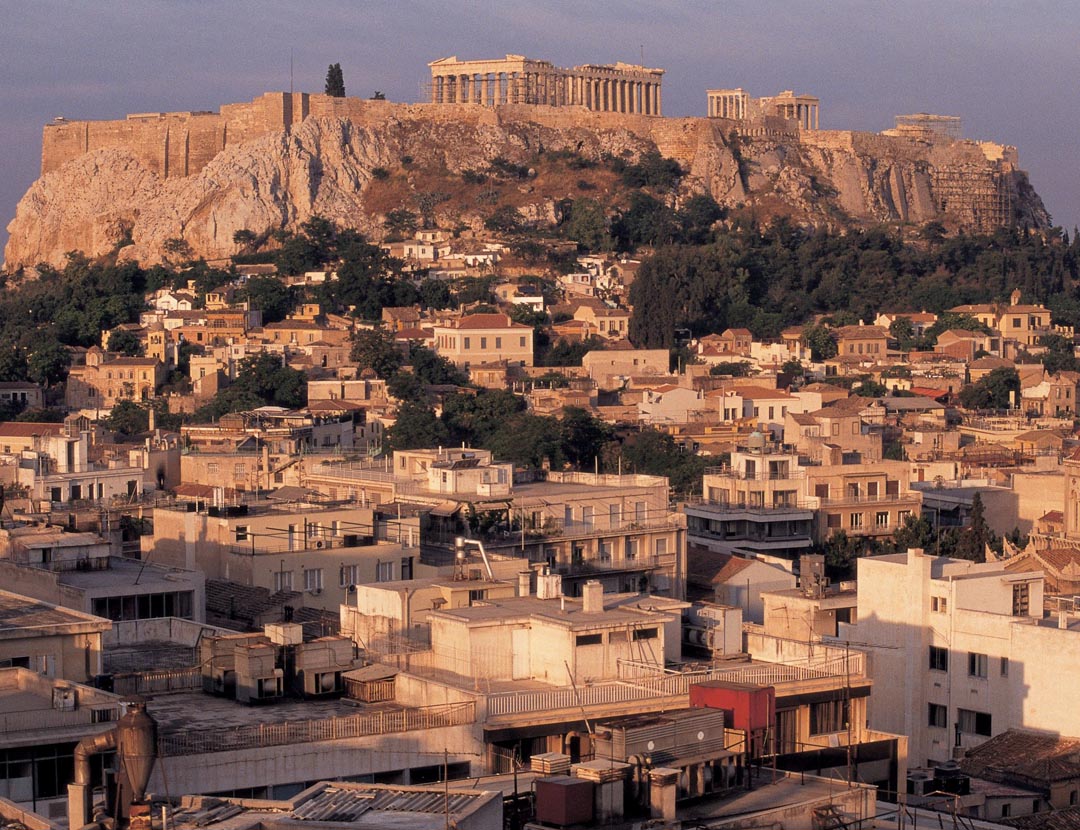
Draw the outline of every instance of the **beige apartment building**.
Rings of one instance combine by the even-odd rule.
[[[435,565],[453,562],[454,539],[463,535],[481,542],[490,552],[548,565],[562,575],[567,594],[575,597],[589,578],[601,580],[607,592],[650,591],[675,597],[684,596],[686,576],[685,517],[671,508],[667,478],[642,475],[611,475],[550,471],[526,480],[515,481],[512,465],[495,462],[489,451],[470,449],[397,450],[387,462],[305,461],[298,473],[303,486],[340,498],[347,498],[374,505],[395,502],[420,510],[421,559]]]
[[[153,545],[155,563],[198,569],[212,579],[225,579],[274,591],[303,591],[305,606],[334,611],[349,599],[355,585],[403,580],[439,573],[437,569],[421,563],[418,532],[393,533],[397,541],[377,540],[373,510],[353,505],[326,505],[300,500],[288,502],[269,499],[215,504],[209,501],[159,508],[155,514]]]
[[[816,464],[798,452],[769,442],[757,432],[744,445],[732,453],[729,465],[707,469],[703,481],[703,496],[700,502],[692,501],[685,506],[690,541],[710,550],[737,555],[765,554],[793,560],[813,544],[825,542],[839,530],[856,537],[887,537],[903,526],[909,516],[920,516],[922,495],[909,487],[910,467],[905,461],[880,461],[873,464]]]
[[[108,410],[120,401],[146,401],[154,397],[157,389],[164,381],[164,365],[155,358],[121,357],[110,357],[95,346],[87,351],[85,365],[71,367],[65,393],[65,404],[74,409]]]
[[[533,331],[530,327],[512,321],[508,315],[497,314],[475,314],[432,326],[435,349],[438,353],[456,365],[467,369],[470,365],[506,361],[511,364],[533,366]]]

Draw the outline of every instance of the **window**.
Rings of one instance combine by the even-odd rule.
[[[625,558],[628,560],[636,559],[638,554],[638,539],[627,538],[625,544]]]
[[[964,709],[957,709],[958,730],[963,733],[972,734],[988,737],[992,736],[992,720],[990,714]]]
[[[474,602],[480,602],[486,600],[487,591],[484,589],[474,589],[469,591],[469,601],[471,605]]]
[[[655,554],[659,557],[667,554],[668,550],[668,538],[659,538],[655,540]]]
[[[1012,616],[1026,616],[1029,614],[1030,602],[1029,604],[1030,592],[1029,583],[1024,582],[1012,585],[1013,600],[1012,605]]]
[[[393,580],[393,561],[388,561],[386,562],[378,562],[376,570],[376,582],[387,582]]]
[[[1008,677],[1009,673],[1009,659],[1006,657],[1000,657],[1000,677]]]
[[[647,628],[645,629],[635,629],[633,632],[633,638],[635,641],[656,639],[658,636],[658,629],[654,628]]]
[[[249,530],[248,526],[243,526],[239,525],[235,527],[236,541],[239,542],[247,541],[249,537]]]
[[[817,735],[842,731],[847,726],[848,710],[847,702],[842,700],[834,700],[810,704],[810,735]]]
[[[311,568],[304,571],[305,590],[309,592],[321,592],[323,587],[323,569],[317,569]]]
[[[875,524],[877,528],[889,528],[889,513],[886,511],[877,511],[875,518]]]
[[[931,611],[939,613],[947,613],[947,598],[935,596],[931,598]]]
[[[849,526],[854,529],[861,528],[863,527],[863,513],[851,513],[849,517]]]
[[[497,349],[501,349],[502,347],[502,338],[497,336],[495,339],[495,348]]]
[[[603,635],[599,633],[594,634],[578,635],[576,638],[576,646],[598,645],[602,644]]]
[[[948,671],[948,658],[949,654],[948,649],[934,646],[929,646],[929,667],[931,670],[944,671]]]
[[[928,706],[928,726],[938,728],[947,728],[947,706],[931,703]]]
[[[286,591],[291,591],[293,587],[292,571],[276,571],[274,574],[274,588],[275,592]]]
[[[841,527],[841,514],[827,514],[827,527],[831,529],[837,528]]]
[[[235,478],[243,478],[246,474],[246,465],[243,463],[234,463],[234,469],[233,474]]]
[[[523,336],[519,338],[519,344],[521,348],[524,348],[526,344],[524,335]]]
[[[359,583],[359,566],[355,564],[349,565],[341,565],[339,572],[339,583],[340,587],[348,587]]]
[[[1011,816],[1011,803],[1006,803],[1001,804],[1001,817],[1006,818]]]
[[[469,337],[465,337],[464,340],[464,349],[468,351],[471,347],[471,338]]]
[[[598,543],[598,549],[599,559],[602,561],[610,561],[612,557],[612,544],[611,540],[600,539]]]
[[[219,474],[219,465],[215,462],[211,462],[207,464],[207,474],[211,476]]]
[[[979,653],[969,652],[968,657],[968,673],[970,677],[985,678],[988,676],[988,659],[987,655]]]

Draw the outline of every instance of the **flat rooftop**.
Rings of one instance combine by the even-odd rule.
[[[232,700],[199,692],[159,696],[149,701],[147,710],[156,719],[161,733],[179,733],[197,731],[226,731],[230,728],[349,716],[369,712],[398,710],[406,708],[395,704],[358,704],[346,702],[342,699],[314,700],[287,699],[252,706]]]
[[[83,632],[87,626],[98,631],[108,629],[111,625],[108,621],[77,611],[56,606],[46,602],[5,591],[0,591],[0,638],[8,638],[24,636],[46,636],[64,632],[63,629],[71,629],[70,633]]]
[[[467,817],[497,799],[501,802],[502,795],[499,791],[451,789],[448,793],[442,787],[404,786],[323,782],[313,786],[287,801],[260,801],[198,797],[183,798],[181,806],[170,815],[170,826],[185,830],[212,828],[216,830],[245,830],[263,827],[265,822],[284,822],[299,828],[320,826],[339,827],[346,825],[361,828],[408,828],[412,830],[438,830],[467,821]]]
[[[453,617],[469,622],[497,621],[528,617],[540,617],[569,627],[586,626],[614,626],[647,622],[663,623],[665,619],[652,615],[656,612],[630,610],[607,603],[601,613],[585,613],[582,609],[582,600],[569,598],[543,599],[530,596],[492,600],[487,604],[480,604],[462,608],[444,609],[432,612],[433,616]]]
[[[60,585],[84,590],[111,589],[126,585],[138,588],[139,593],[156,592],[169,592],[190,588],[193,581],[199,581],[200,577],[196,572],[164,567],[153,563],[121,557],[110,556],[108,569],[79,571],[75,570],[58,572]]]

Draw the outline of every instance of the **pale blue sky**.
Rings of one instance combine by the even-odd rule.
[[[447,0],[368,0],[364,2],[287,0],[72,0],[0,0],[0,227],[10,222],[18,199],[39,172],[41,126],[52,118],[115,118],[134,111],[210,109],[288,86],[291,49],[297,90],[321,91],[327,64],[341,62],[348,93],[367,96],[377,89],[397,101],[418,101],[429,61],[452,54],[475,59],[515,52],[565,65],[641,60],[666,69],[663,98],[666,115],[704,115],[706,88],[742,86],[754,96],[790,89],[821,97],[821,128],[879,130],[891,126],[894,114],[921,111],[961,115],[966,136],[1013,144],[1054,219],[1069,230],[1080,223],[1080,170],[1076,150],[1080,113],[1071,84],[1080,76],[1080,4],[1001,0],[915,0],[887,3],[876,0],[678,0],[585,2],[502,0],[498,4]]]

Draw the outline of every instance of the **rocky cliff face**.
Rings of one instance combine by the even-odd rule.
[[[366,195],[378,169],[397,170],[409,156],[416,167],[443,167],[452,174],[483,169],[496,157],[524,165],[541,147],[598,159],[605,155],[634,157],[653,148],[680,161],[687,173],[682,194],[707,191],[724,206],[753,205],[762,218],[782,214],[800,223],[841,227],[852,223],[950,221],[956,226],[987,221],[980,198],[1005,205],[1009,221],[1041,228],[1050,220],[1023,173],[992,159],[973,142],[931,144],[907,139],[848,133],[734,136],[729,122],[703,119],[628,119],[625,124],[579,122],[562,114],[515,113],[461,121],[426,118],[421,107],[405,107],[371,123],[335,118],[309,118],[290,133],[273,133],[224,149],[193,176],[162,179],[125,148],[102,149],[77,157],[35,182],[19,203],[4,256],[7,270],[44,262],[59,266],[72,249],[96,258],[120,249],[120,257],[150,263],[162,260],[167,240],[183,239],[194,255],[216,260],[238,252],[232,236],[240,229],[262,232],[294,227],[318,214],[378,238],[383,220]],[[436,207],[437,219],[454,224],[478,224],[492,206],[447,202]],[[550,186],[544,199],[518,205],[524,216],[552,216]],[[581,197],[572,180],[563,183],[566,197]],[[970,199],[976,206],[964,205],[964,181],[972,181]],[[942,192],[952,202],[941,212]]]

